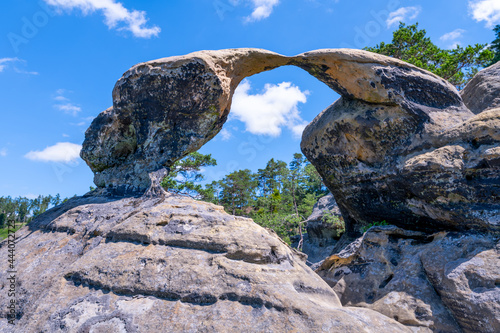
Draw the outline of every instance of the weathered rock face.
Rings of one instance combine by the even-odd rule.
[[[7,323],[6,316],[8,297],[0,297],[0,332],[275,332],[298,331],[313,332],[411,332],[407,328],[393,320],[369,309],[342,307],[337,296],[326,283],[303,263],[300,255],[285,244],[274,234],[260,227],[251,220],[228,215],[218,206],[164,193],[151,197],[114,198],[101,195],[97,194],[72,199],[40,216],[33,223],[17,232],[16,255],[18,259],[17,302],[19,307],[18,320],[14,327]],[[0,261],[0,290],[7,290],[7,261]],[[5,251],[7,244],[4,240],[0,245],[0,251]]]
[[[457,92],[444,83],[440,87],[438,81],[431,78],[422,78],[419,72],[395,68],[378,73],[394,71],[400,74],[384,78],[385,86],[394,95],[393,86],[399,86],[398,101],[371,103],[345,95],[315,118],[304,131],[301,146],[303,153],[316,167],[335,198],[346,222],[347,232],[353,235],[360,231],[360,226],[383,220],[407,229],[428,231],[443,230],[466,230],[471,229],[500,230],[500,170],[498,162],[499,136],[499,109],[491,110],[475,116],[465,109]]]
[[[473,113],[477,114],[486,110],[500,107],[500,62],[482,70],[476,75],[475,75],[461,92],[461,95],[465,104]]]
[[[449,233],[443,232],[432,235],[400,229],[394,226],[386,227],[374,227],[339,253],[326,259],[318,272],[333,288],[339,297],[343,305],[364,307],[378,311],[412,328],[414,332],[500,332],[500,239],[491,235]]]
[[[200,147],[218,133],[226,119],[234,90],[243,78],[284,65],[295,65],[304,69],[344,96],[368,102],[389,105],[403,104],[412,113],[431,119],[443,117],[442,108],[451,108],[454,115],[449,121],[459,121],[470,116],[470,112],[463,107],[460,97],[451,85],[434,75],[398,60],[359,50],[335,49],[313,51],[293,57],[287,57],[261,49],[234,49],[228,50],[196,52],[185,56],[166,58],[139,64],[127,71],[117,83],[113,92],[113,107],[103,112],[96,118],[87,132],[81,155],[95,174],[95,182],[98,187],[112,187],[121,191],[144,192],[150,185],[149,173],[168,167],[177,160]],[[433,121],[428,121],[427,126],[435,129],[441,127]]]
[[[339,209],[332,194],[328,194],[328,195],[321,197],[314,206],[311,214],[306,221],[306,228],[308,236],[310,242],[318,245],[319,246],[325,246],[331,243],[334,239],[338,239],[341,235],[340,230],[331,224],[325,222],[327,215],[336,216],[341,218],[341,214]]]
[[[320,198],[314,206],[311,215],[306,219],[305,223],[307,232],[303,235],[301,246],[301,252],[307,255],[307,259],[306,263],[313,269],[317,268],[320,262],[332,254],[335,244],[340,237],[343,231],[340,226],[328,222],[328,219],[334,216],[341,219],[341,215],[338,207],[331,193]],[[300,236],[295,236],[292,243],[292,247],[298,248],[300,241]]]
[[[100,114],[88,130],[81,155],[95,173],[95,183],[99,188],[110,187],[117,193],[144,192],[151,184],[152,172],[159,180],[172,163],[200,147],[218,133],[227,117],[235,88],[244,77],[285,65],[298,65],[341,94],[342,98],[318,116],[304,132],[301,148],[310,161],[316,166],[336,200],[347,224],[347,231],[354,234],[364,225],[381,219],[406,228],[429,230],[480,228],[498,230],[499,173],[497,164],[498,132],[496,112],[477,118],[466,108],[454,87],[444,80],[428,72],[398,60],[359,50],[332,49],[309,52],[293,57],[287,57],[260,49],[234,49],[217,51],[201,51],[184,56],[161,59],[136,65],[126,72],[116,85],[113,92],[113,107]],[[481,137],[472,137],[475,132],[481,132]]]
[[[99,187],[112,187],[119,192],[143,192],[151,185],[148,173],[169,167],[177,160],[192,152],[197,150],[219,132],[228,115],[234,90],[241,80],[247,76],[283,65],[286,58],[268,51],[255,49],[240,49],[238,50],[202,51],[183,56],[166,58],[139,64],[128,70],[116,84],[113,93],[113,106],[99,115],[92,123],[87,132],[81,155],[95,174],[94,182]]]

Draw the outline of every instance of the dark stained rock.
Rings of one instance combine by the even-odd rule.
[[[372,310],[341,306],[338,298],[331,288],[303,262],[302,256],[284,243],[273,233],[257,225],[251,220],[226,214],[222,207],[163,192],[151,196],[118,198],[105,196],[103,189],[86,196],[74,198],[40,216],[17,233],[17,291],[18,319],[14,327],[7,323],[6,314],[9,297],[0,297],[0,332],[223,332],[285,332],[292,331],[311,332],[320,330],[327,332],[411,332],[408,328]],[[7,288],[7,259],[0,262],[0,291]],[[0,243],[0,252],[7,250],[7,241]]]
[[[499,62],[487,68],[482,70],[472,78],[461,92],[462,98],[465,104],[473,113],[477,114],[487,110],[500,107],[500,62]]]
[[[401,94],[401,100],[394,104],[386,103],[368,103],[352,97],[342,97],[313,120],[304,131],[301,146],[303,152],[320,173],[325,183],[333,194],[346,222],[347,232],[356,235],[362,227],[374,222],[386,221],[407,229],[425,231],[478,229],[496,231],[500,230],[500,166],[497,161],[500,138],[499,110],[491,110],[479,115],[466,117],[467,111],[461,102],[457,92],[443,84],[441,94],[430,95],[415,95],[408,100],[405,93]],[[426,87],[422,84],[419,89],[428,90],[437,90],[435,82]],[[408,80],[407,86],[412,87],[412,76],[395,78],[395,80]],[[404,90],[404,81],[397,84]],[[450,96],[443,98],[442,93]]]
[[[443,232],[431,235],[425,233],[405,230],[393,226],[373,227],[361,237],[324,261],[318,273],[335,290],[344,306],[358,306],[375,310],[408,326],[417,332],[480,332],[491,333],[500,331],[500,289],[498,285],[500,278],[500,238],[491,235],[477,233],[463,234],[448,232]]]
[[[149,173],[168,167],[189,153],[197,150],[219,132],[229,113],[231,99],[235,88],[244,77],[280,66],[284,64],[283,57],[269,51],[254,49],[240,49],[238,50],[202,51],[183,56],[166,58],[135,65],[118,80],[113,91],[113,106],[96,117],[87,131],[81,155],[95,174],[94,182],[99,187],[113,187],[117,193],[130,192],[144,192],[151,184]]]
[[[339,209],[332,194],[328,194],[328,195],[321,197],[314,206],[311,214],[306,221],[306,227],[308,238],[311,243],[321,247],[332,245],[335,239],[341,238],[342,229],[332,224],[327,222],[328,218],[335,216],[341,220],[341,214]]]

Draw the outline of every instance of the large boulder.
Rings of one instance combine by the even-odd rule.
[[[113,91],[113,106],[97,116],[86,132],[81,155],[95,174],[94,181],[98,187],[112,187],[117,193],[144,192],[151,184],[149,174],[171,166],[175,161],[198,149],[218,133],[226,119],[230,109],[231,99],[235,89],[243,78],[285,64],[286,58],[270,51],[255,49],[238,49],[236,50],[202,51],[183,56],[165,58],[138,64],[129,69],[117,82]]]
[[[431,235],[420,232],[409,231],[392,226],[373,227],[361,237],[339,252],[326,259],[318,272],[336,292],[344,306],[354,306],[370,308],[413,328],[413,332],[478,332],[491,333],[500,331],[500,238],[491,235],[476,233],[464,234],[449,232],[443,232]]]
[[[500,124],[499,120],[500,110],[494,109],[475,116],[465,108],[457,91],[446,82],[406,65],[389,65],[382,67],[378,64],[366,64],[372,66],[371,73],[382,82],[374,85],[371,92],[377,95],[398,97],[391,100],[362,100],[357,96],[350,96],[346,94],[315,118],[304,130],[301,145],[302,151],[320,173],[325,183],[334,196],[346,222],[347,232],[352,235],[357,235],[364,226],[383,221],[408,229],[432,232],[438,230],[464,230],[477,229],[495,231],[500,230],[500,166],[499,162]],[[388,92],[382,93],[379,85],[386,88]]]
[[[491,66],[478,72],[467,84],[461,92],[461,95],[465,104],[473,113],[477,114],[486,110],[500,107],[500,62],[499,62]]]
[[[306,332],[412,332],[408,328],[370,309],[342,307],[338,298],[331,288],[303,262],[303,258],[279,239],[275,234],[257,225],[251,220],[226,214],[222,207],[162,192],[154,196],[117,198],[103,195],[103,191],[98,190],[87,196],[74,198],[40,216],[17,233],[16,253],[17,263],[16,289],[17,315],[15,326],[8,324],[7,314],[10,298],[5,295],[0,298],[0,332],[269,332],[301,331]],[[8,261],[0,261],[0,290],[8,290]],[[6,253],[8,242],[0,242],[0,251]]]

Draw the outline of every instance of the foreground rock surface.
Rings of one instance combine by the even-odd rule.
[[[464,234],[443,232],[432,235],[400,229],[394,226],[373,227],[361,237],[338,253],[326,259],[318,272],[338,294],[343,305],[364,307],[375,310],[404,324],[412,327],[414,332],[500,332],[500,237],[476,233]]]
[[[412,332],[401,324],[369,309],[342,307],[338,298],[328,285],[305,264],[299,254],[280,241],[276,235],[260,227],[251,220],[227,215],[219,206],[163,193],[157,197],[140,197],[118,198],[96,195],[74,198],[38,217],[31,225],[20,230],[16,247],[18,262],[17,298],[19,313],[15,327],[10,326],[6,319],[8,297],[0,297],[0,332],[283,332],[291,331],[318,332]],[[0,263],[0,290],[7,290],[6,260]],[[0,246],[2,252],[6,247],[5,240]]]

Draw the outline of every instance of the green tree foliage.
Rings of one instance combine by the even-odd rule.
[[[459,89],[463,88],[468,81],[477,73],[480,68],[488,65],[494,57],[493,53],[490,49],[486,48],[486,44],[477,44],[464,47],[457,45],[454,49],[450,50],[442,49],[432,43],[429,37],[426,37],[426,31],[418,29],[418,23],[406,26],[404,23],[400,22],[399,28],[393,32],[393,38],[391,43],[386,43],[382,42],[374,47],[366,47],[363,49],[373,52],[397,58],[434,73],[449,81]]]
[[[6,217],[7,217],[5,213],[0,213],[0,228],[4,228],[6,224]]]
[[[6,197],[0,197],[0,239],[4,238],[7,234],[6,226],[8,221],[13,221],[16,225],[21,226],[32,221],[37,216],[43,213],[48,209],[61,203],[62,201],[59,194],[55,196],[43,196],[41,195],[34,199],[29,199],[24,197],[12,198],[10,196]]]
[[[311,214],[313,206],[318,198],[328,193],[316,169],[306,160],[302,154],[294,154],[292,161],[288,165],[283,161],[272,159],[268,161],[265,167],[254,173],[247,169],[235,171],[227,175],[222,179],[205,185],[200,199],[224,206],[225,210],[231,214],[250,217],[257,223],[265,227],[272,229],[283,239],[288,242],[293,235],[301,234],[305,219]]]
[[[306,160],[302,154],[294,154],[290,164],[274,159],[269,160],[264,168],[259,170],[255,173],[247,169],[234,171],[228,174],[220,180],[202,185],[203,179],[202,168],[216,165],[216,161],[209,155],[204,155],[197,153],[192,153],[180,161],[176,162],[170,173],[162,182],[162,186],[168,191],[190,196],[194,198],[224,206],[225,210],[230,214],[249,217],[253,218],[256,223],[273,230],[285,241],[290,242],[290,236],[301,234],[305,219],[311,214],[313,206],[318,198],[328,193],[316,169]]]
[[[490,50],[494,53],[494,56],[489,65],[492,65],[500,61],[500,25],[496,25],[493,30],[495,33],[496,38],[495,39],[491,44],[490,46]]]
[[[202,168],[209,166],[216,166],[216,160],[212,158],[210,154],[204,155],[197,152],[193,152],[181,160],[174,163],[168,175],[163,179],[161,184],[167,191],[187,195],[193,198],[200,199],[204,198],[208,195],[202,185],[198,184],[205,179],[202,173]]]
[[[256,223],[273,230],[285,241],[290,242],[290,237],[302,233],[304,221],[311,213],[312,209],[318,198],[328,193],[317,171],[305,158],[302,154],[294,154],[292,161],[288,164],[283,161],[272,159],[267,162],[266,166],[255,173],[248,169],[234,171],[228,174],[220,180],[202,185],[204,178],[202,172],[202,168],[216,165],[216,161],[209,155],[204,155],[197,153],[193,153],[175,163],[170,173],[162,182],[162,186],[168,191],[190,196],[194,198],[224,206],[225,210],[230,214],[249,217],[253,218]]]
[[[244,170],[239,170],[231,173],[226,176],[219,182],[221,190],[218,199],[219,203],[225,207],[227,211],[234,215],[248,215],[253,208],[252,206],[257,185],[256,177],[250,170],[246,169]]]

